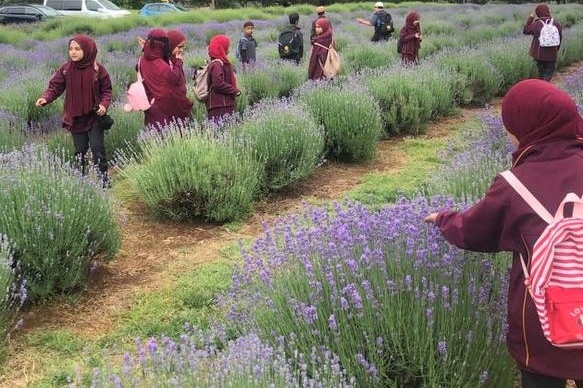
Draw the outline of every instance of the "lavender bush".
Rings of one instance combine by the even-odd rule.
[[[209,333],[204,333],[196,329],[191,329],[187,323],[185,333],[176,341],[165,336],[159,339],[151,338],[145,343],[137,339],[135,354],[126,353],[123,357],[123,363],[119,369],[110,367],[94,368],[91,374],[90,383],[86,382],[81,372],[70,387],[92,386],[92,388],[121,387],[192,387],[225,388],[229,387],[246,388],[295,388],[306,387],[349,388],[354,386],[346,376],[338,363],[338,359],[330,350],[314,348],[307,354],[297,352],[290,358],[284,353],[284,343],[273,345],[266,343],[254,334],[249,334],[233,340],[226,340],[224,333],[219,333],[216,329]]]
[[[0,189],[0,229],[11,241],[15,259],[23,275],[28,281],[30,300],[34,302],[43,300],[54,294],[72,292],[84,284],[88,278],[91,261],[97,259],[108,259],[114,256],[120,246],[120,233],[113,204],[107,193],[102,190],[100,185],[89,177],[83,179],[77,170],[41,147],[30,146],[8,154],[0,155],[0,179],[3,183]]]
[[[15,115],[0,111],[0,154],[12,151],[20,148],[26,143],[26,129],[20,122]]]
[[[418,68],[400,68],[387,71],[373,71],[369,73],[364,73],[361,82],[365,83],[370,92],[379,103],[383,116],[386,135],[405,134],[418,134],[423,132],[430,119],[451,114],[456,110],[456,102],[461,99],[466,88],[465,80],[457,74],[452,71],[443,70],[431,65],[425,65]]]
[[[298,98],[306,105],[309,110],[325,128],[328,153],[332,157],[342,161],[356,162],[370,160],[373,156],[382,133],[382,120],[379,105],[366,89],[355,84],[346,87],[336,86],[332,83],[322,81],[308,84],[298,92]]]
[[[235,272],[226,304],[231,306],[230,321],[243,326],[245,330],[258,330],[264,338],[293,338],[300,352],[306,353],[313,347],[325,346],[338,356],[340,365],[356,378],[357,386],[376,387],[411,387],[434,386],[463,387],[511,387],[515,374],[504,344],[505,331],[506,265],[496,256],[484,256],[461,251],[445,242],[437,230],[424,224],[423,217],[438,208],[464,206],[445,199],[435,198],[431,202],[421,198],[410,201],[400,200],[393,206],[374,212],[357,203],[336,204],[332,212],[319,208],[306,208],[303,214],[289,216],[267,229],[251,248],[243,251],[243,265]]]
[[[442,193],[469,202],[479,199],[483,196],[497,174],[511,167],[510,156],[514,149],[507,136],[499,114],[489,111],[485,111],[477,129],[472,131],[468,130],[464,131],[465,136],[459,138],[442,152],[441,159],[445,162],[441,168],[429,178],[427,193]]]
[[[152,130],[151,135],[144,135],[138,142],[142,153],[128,152],[120,154],[119,159],[121,176],[129,179],[140,198],[155,212],[163,216],[178,220],[198,217],[217,222],[226,222],[243,219],[250,212],[253,198],[257,191],[262,169],[255,160],[249,147],[218,137],[202,133],[195,124],[189,127],[178,125],[170,126],[161,130]]]
[[[471,105],[482,106],[501,92],[501,85],[502,79],[501,74],[487,59],[485,53],[480,50],[464,50],[463,55],[458,52],[452,52],[448,55],[444,55],[436,58],[437,63],[441,66],[464,75],[467,77],[469,89],[471,92]]]
[[[10,334],[14,327],[15,318],[18,310],[26,300],[26,282],[15,272],[18,267],[13,258],[13,254],[11,244],[7,236],[0,234],[0,360],[4,360],[4,341]]]
[[[242,123],[233,127],[233,137],[246,143],[253,149],[253,154],[263,168],[262,181],[261,186],[267,190],[276,190],[292,184],[305,178],[310,175],[322,158],[325,144],[323,129],[308,112],[305,107],[287,100],[264,102],[254,107],[244,118]]]
[[[562,86],[564,90],[572,96],[579,105],[583,104],[583,66],[580,66],[576,71],[572,73],[564,79]]]

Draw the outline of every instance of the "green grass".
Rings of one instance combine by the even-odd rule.
[[[227,289],[230,283],[231,269],[231,264],[226,261],[218,261],[201,265],[182,275],[170,286],[162,290],[145,292],[136,299],[130,309],[120,315],[120,328],[100,340],[102,344],[112,343],[129,338],[132,339],[137,337],[144,338],[165,335],[175,338],[184,333],[184,326],[185,322],[201,328],[207,328],[212,320],[220,316],[215,306],[216,296]]]
[[[364,176],[359,186],[348,193],[347,197],[375,207],[394,201],[400,195],[410,196],[419,193],[422,186],[430,173],[438,168],[442,163],[436,154],[452,139],[448,137],[434,138],[427,136],[419,137],[406,137],[395,146],[398,152],[404,153],[403,166],[393,171],[376,173],[370,173]],[[459,127],[453,127],[454,134],[459,131]],[[479,125],[478,121],[474,122],[470,126]]]
[[[50,330],[39,333],[32,333],[27,339],[28,344],[34,347],[39,348],[66,356],[77,354],[84,348],[83,340],[66,330]]]
[[[203,328],[208,327],[211,321],[221,316],[215,305],[215,298],[219,293],[228,289],[234,260],[239,260],[239,243],[230,243],[225,246],[217,260],[199,265],[169,281],[167,286],[155,291],[145,291],[137,296],[131,307],[117,316],[117,326],[114,330],[99,338],[90,340],[82,339],[69,332],[60,330],[33,332],[25,337],[27,352],[40,360],[39,369],[43,371],[42,378],[29,385],[33,388],[59,387],[66,383],[67,374],[76,373],[76,366],[93,367],[101,365],[104,361],[104,348],[108,353],[121,354],[134,349],[134,339],[138,337],[145,338],[166,335],[175,338],[184,333],[184,322]],[[394,171],[367,174],[357,188],[348,193],[347,197],[361,201],[375,207],[393,200],[401,193],[414,195],[430,173],[439,167],[438,151],[451,141],[450,137],[433,138],[429,136],[407,137],[395,144],[396,151],[403,155],[402,166]],[[136,197],[127,180],[117,176],[113,190],[116,198],[123,203],[135,201]],[[224,226],[232,232],[241,228],[242,223],[232,223]],[[463,124],[464,130],[480,123]],[[454,137],[458,129],[454,128]],[[175,276],[168,272],[169,277]]]

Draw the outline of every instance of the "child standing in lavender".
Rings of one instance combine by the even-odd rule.
[[[68,46],[69,60],[60,67],[51,78],[47,89],[36,102],[36,107],[41,107],[52,102],[65,92],[63,121],[62,126],[71,133],[75,149],[75,155],[81,166],[82,173],[86,174],[87,159],[86,154],[90,146],[93,157],[93,162],[100,172],[104,186],[109,184],[107,172],[108,168],[104,140],[104,130],[109,128],[114,122],[110,119],[106,122],[106,113],[112,99],[112,87],[110,77],[103,65],[96,61],[97,47],[93,39],[85,35],[76,35],[69,42]]]
[[[255,64],[256,59],[256,51],[257,43],[253,35],[254,29],[254,25],[252,21],[246,21],[243,26],[243,34],[239,41],[237,48],[236,55],[238,59],[243,65],[244,67]]]

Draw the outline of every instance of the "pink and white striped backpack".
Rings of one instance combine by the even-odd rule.
[[[550,213],[518,179],[511,171],[504,171],[501,175],[528,204],[548,225],[534,244],[530,268],[530,274],[521,255],[521,259],[526,285],[535,304],[542,329],[547,340],[554,346],[567,349],[583,349],[583,198],[573,193],[567,194],[559,206],[554,216]],[[565,216],[564,212],[572,207],[572,216]]]

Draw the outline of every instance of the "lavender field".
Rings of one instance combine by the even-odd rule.
[[[52,73],[65,59],[68,36],[50,40],[21,39],[1,44],[0,71],[0,286],[0,331],[14,336],[22,311],[83,290],[98,263],[116,259],[122,243],[123,214],[127,199],[144,204],[153,217],[186,223],[194,219],[220,224],[244,222],[257,202],[308,177],[328,158],[340,163],[370,163],[381,138],[422,135],[431,121],[455,114],[460,107],[483,107],[517,81],[536,75],[536,67],[527,53],[530,38],[522,35],[522,26],[533,5],[414,5],[390,9],[398,29],[412,8],[422,15],[421,65],[404,69],[396,52],[396,41],[376,45],[369,41],[372,31],[354,22],[370,12],[360,5],[329,6],[328,10],[343,63],[342,75],[331,82],[307,82],[307,57],[297,67],[277,60],[277,31],[286,25],[286,16],[256,21],[257,63],[254,69],[239,73],[244,92],[238,103],[239,116],[219,129],[205,122],[204,106],[195,103],[194,122],[186,126],[164,128],[163,133],[142,131],[142,115],[123,111],[125,86],[132,81],[139,50],[135,37],[147,35],[146,26],[97,36],[100,59],[112,76],[115,100],[109,112],[117,122],[105,138],[112,157],[113,190],[103,190],[90,175],[83,178],[72,165],[70,137],[60,128],[61,100],[40,110],[33,106]],[[206,325],[183,321],[170,332],[160,329],[139,338],[123,329],[87,343],[58,329],[37,337],[17,336],[5,348],[5,365],[24,348],[40,338],[52,360],[43,360],[42,372],[22,385],[11,379],[15,370],[1,369],[1,386],[77,387],[512,387],[517,376],[504,344],[508,254],[484,255],[459,251],[423,222],[424,215],[444,207],[463,208],[480,198],[497,172],[507,169],[511,150],[496,112],[486,110],[479,123],[460,130],[437,155],[441,167],[429,175],[415,192],[389,203],[374,197],[366,204],[349,200],[305,207],[266,225],[260,236],[229,250],[226,268],[218,269],[203,309],[193,307],[193,316],[204,310]],[[234,20],[173,25],[189,37],[185,63],[194,67],[206,59],[206,43],[213,34],[226,33],[236,42],[242,21]],[[558,64],[561,68],[583,60],[583,6],[552,6],[553,15],[566,27]],[[580,69],[566,77],[561,86],[582,104],[583,88]],[[173,290],[189,307],[194,294],[181,288],[198,281],[196,270],[182,276]],[[311,18],[309,7],[298,7],[306,36]]]

